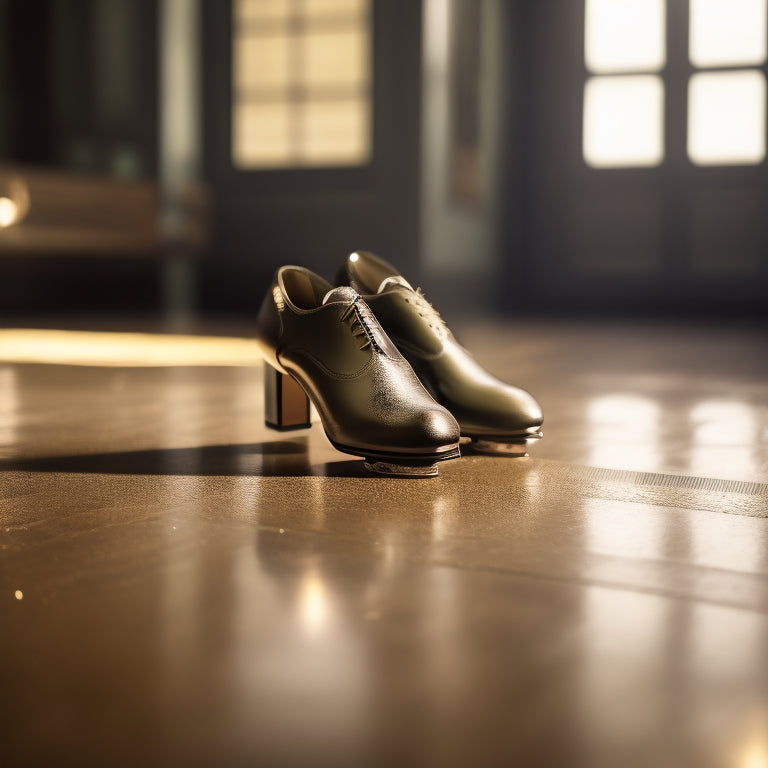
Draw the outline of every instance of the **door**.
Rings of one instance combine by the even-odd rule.
[[[202,290],[204,306],[255,310],[276,267],[289,263],[304,265],[331,279],[342,258],[355,249],[375,250],[407,267],[417,257],[421,26],[421,3],[408,0],[234,0],[204,5],[204,168],[213,203],[213,248],[203,268]]]

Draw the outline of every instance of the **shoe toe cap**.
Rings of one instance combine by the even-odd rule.
[[[543,413],[541,407],[534,397],[524,390],[519,388],[505,385],[501,387],[496,387],[478,397],[457,411],[463,434],[514,435],[538,428],[543,424]]]
[[[454,417],[447,409],[437,406],[422,412],[418,420],[417,428],[428,445],[440,446],[455,443],[460,439],[460,426]]]
[[[526,391],[518,388],[509,388],[513,390],[510,394],[510,415],[514,414],[514,419],[516,423],[521,424],[523,428],[527,429],[541,426],[544,418],[542,408],[536,399]]]

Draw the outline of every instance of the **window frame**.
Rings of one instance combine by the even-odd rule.
[[[257,19],[243,22],[246,26],[239,26],[236,17],[238,0],[232,0],[230,13],[232,29],[230,72],[232,96],[230,120],[234,122],[234,114],[241,105],[280,105],[286,109],[289,148],[285,159],[276,158],[274,163],[265,158],[262,162],[238,164],[235,157],[236,139],[233,131],[230,136],[230,155],[233,166],[239,170],[247,171],[336,168],[352,168],[364,166],[370,161],[373,149],[372,132],[372,99],[373,59],[372,2],[367,0],[360,16],[354,15],[332,16],[311,19],[301,13],[301,3],[297,0],[285,0],[288,8],[285,20]],[[356,103],[362,108],[364,124],[363,133],[359,135],[364,143],[361,161],[342,159],[313,160],[303,156],[307,150],[303,141],[309,134],[301,135],[301,124],[311,104],[322,100],[335,87],[348,103]],[[363,81],[357,86],[344,83],[322,85],[305,82],[295,65],[307,54],[311,33],[332,30],[360,32],[365,36],[364,46]],[[270,32],[283,33],[286,39],[288,65],[287,82],[274,87],[274,97],[256,92],[244,93],[244,87],[234,82],[238,46],[244,37],[270,39]]]
[[[691,61],[689,52],[690,0],[666,0],[666,62],[662,68],[654,72],[647,71],[617,72],[616,75],[633,74],[655,74],[661,78],[664,90],[663,137],[664,156],[659,164],[652,166],[621,165],[601,167],[589,165],[584,154],[584,93],[587,80],[596,76],[610,77],[615,75],[591,72],[587,67],[585,54],[586,36],[586,0],[580,4],[580,16],[582,24],[581,57],[582,66],[581,87],[579,98],[579,158],[582,168],[589,174],[605,175],[630,173],[639,176],[648,174],[692,172],[704,177],[740,180],[753,177],[757,181],[763,175],[768,164],[768,135],[765,135],[766,154],[758,163],[696,164],[688,154],[688,88],[693,75],[701,72],[760,71],[765,78],[768,92],[768,59],[760,65],[720,65],[708,67],[697,67]],[[765,130],[768,134],[768,98],[766,102]]]
[[[206,37],[215,43],[215,49],[208,49],[207,59],[221,61],[219,71],[207,73],[206,89],[209,96],[206,107],[219,110],[222,118],[207,122],[211,129],[205,141],[209,149],[206,163],[211,173],[235,193],[280,199],[299,194],[309,198],[333,190],[334,194],[359,194],[373,187],[382,162],[381,117],[377,105],[381,99],[384,83],[378,62],[382,55],[377,44],[377,23],[382,11],[378,0],[370,0],[368,19],[370,33],[369,44],[370,70],[368,89],[370,102],[369,129],[370,150],[367,162],[361,165],[313,165],[240,168],[233,161],[233,107],[235,98],[234,67],[235,28],[234,23],[234,0],[225,0],[210,18],[216,21],[218,34]]]

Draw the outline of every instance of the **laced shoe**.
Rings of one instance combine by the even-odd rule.
[[[359,251],[350,255],[341,266],[336,281],[351,287],[362,296],[394,344],[408,361],[429,393],[452,413],[459,423],[462,436],[469,439],[473,448],[481,452],[514,455],[526,455],[528,448],[542,436],[543,413],[537,401],[523,389],[504,383],[484,369],[465,348],[459,344],[438,313],[426,299],[421,289],[416,289],[390,264],[372,253]]]
[[[310,427],[309,401],[313,401],[328,439],[338,450],[365,458],[365,466],[371,471],[389,475],[418,477],[438,475],[436,462],[458,457],[459,427],[453,416],[429,395],[406,360],[394,346],[363,299],[349,285],[335,288],[310,270],[294,266],[280,267],[262,304],[257,321],[256,339],[265,362],[265,422],[273,429],[293,429]]]

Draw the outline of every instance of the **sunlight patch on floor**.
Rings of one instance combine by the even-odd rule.
[[[136,333],[96,332],[28,329],[2,329],[0,333],[0,362],[60,364],[64,365],[160,367],[175,366],[234,366],[258,364],[262,359],[253,340],[229,337]]]

